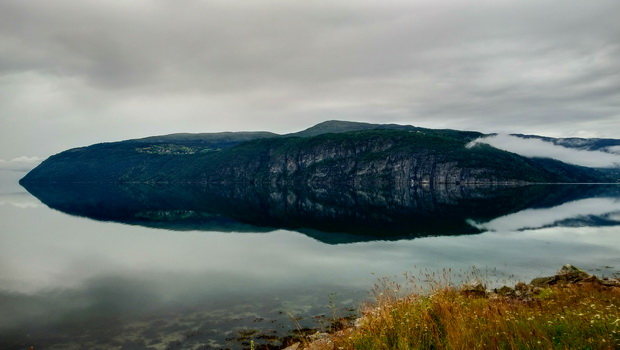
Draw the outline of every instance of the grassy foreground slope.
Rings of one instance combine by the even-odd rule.
[[[520,283],[513,288],[505,287],[490,293],[481,284],[456,287],[446,282],[434,282],[430,287],[430,291],[415,290],[404,294],[401,286],[391,282],[379,284],[375,292],[376,302],[368,305],[356,326],[342,329],[318,341],[306,344],[306,348],[316,350],[331,349],[387,350],[430,349],[462,350],[469,349],[620,349],[620,282],[617,278],[601,280],[572,267],[574,270],[553,276],[534,279],[530,284]]]

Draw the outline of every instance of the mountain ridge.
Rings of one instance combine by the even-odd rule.
[[[350,186],[411,186],[449,184],[517,184],[551,182],[597,182],[614,180],[609,176],[594,169],[576,166],[549,159],[531,159],[483,145],[465,147],[485,134],[473,131],[427,129],[407,125],[346,122],[333,120],[321,123],[296,133],[281,135],[269,132],[231,132],[200,134],[173,134],[99,144],[67,150],[49,158],[25,176],[20,182],[158,182],[179,183],[258,182],[299,184],[320,183],[346,184]]]

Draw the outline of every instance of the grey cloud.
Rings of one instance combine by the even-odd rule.
[[[616,18],[620,4],[610,0],[577,3],[512,1],[490,3],[486,1],[451,2],[441,1],[320,1],[304,2],[282,1],[241,2],[191,1],[182,3],[148,0],[134,2],[78,1],[6,1],[0,2],[0,90],[12,90],[16,98],[0,109],[0,118],[31,113],[33,119],[52,118],[61,138],[77,129],[119,137],[129,135],[125,123],[141,125],[141,132],[211,131],[251,129],[294,131],[327,119],[396,122],[431,127],[447,127],[494,132],[544,133],[550,136],[577,136],[578,132],[613,137],[611,130],[620,128],[620,64],[616,58],[620,52],[620,25]],[[49,81],[58,93],[59,101],[42,112],[33,111],[19,100],[40,86],[22,83],[17,90],[12,82],[27,75],[38,77],[34,81]],[[149,118],[157,128],[142,121]]]
[[[611,39],[600,36],[595,22],[586,28],[574,25],[576,18],[598,7],[591,5],[578,5],[580,10],[572,11],[570,6],[559,7],[553,13],[540,14],[539,7],[512,4],[497,6],[474,2],[466,5],[450,6],[428,2],[388,2],[380,6],[357,2],[336,4],[318,2],[313,4],[278,2],[224,4],[216,2],[192,2],[184,6],[158,2],[142,2],[143,6],[112,5],[108,3],[64,1],[26,4],[9,1],[6,22],[15,41],[40,48],[41,59],[32,63],[34,67],[55,69],[62,74],[82,74],[97,83],[112,87],[124,87],[149,83],[158,79],[190,79],[184,83],[200,88],[211,85],[253,85],[253,78],[268,83],[274,80],[294,85],[315,81],[323,82],[358,77],[368,78],[433,71],[441,75],[443,69],[460,69],[463,58],[473,65],[469,73],[486,72],[486,68],[477,64],[480,54],[477,50],[508,40],[513,43],[511,52],[489,51],[491,56],[513,53],[532,63],[531,57],[524,57],[523,52],[552,50],[559,41],[571,41],[571,51],[592,52],[592,48]],[[575,32],[584,30],[592,35],[589,42],[581,42]],[[522,16],[514,16],[515,8]],[[575,53],[567,52],[568,59]]]
[[[6,170],[13,171],[26,172],[32,169],[42,162],[43,159],[36,157],[27,157],[23,156],[9,160],[0,159],[0,170]]]

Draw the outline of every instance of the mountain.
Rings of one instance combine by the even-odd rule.
[[[610,181],[608,176],[594,169],[576,166],[549,159],[531,159],[485,145],[467,146],[474,140],[484,135],[478,132],[428,129],[409,126],[328,121],[295,134],[281,135],[266,132],[246,133],[177,134],[93,145],[64,151],[49,158],[25,176],[21,183],[210,183],[272,183],[296,185],[320,184],[325,187],[346,185],[358,188],[366,186],[399,187],[424,186],[438,186],[448,184],[514,184],[554,182],[593,182]]]
[[[323,122],[302,131],[295,133],[288,134],[285,136],[311,137],[329,133],[341,133],[365,130],[385,130],[389,129],[396,130],[409,130],[407,131],[423,130],[423,129],[408,125],[388,124],[375,124],[359,122],[355,122],[332,120]]]

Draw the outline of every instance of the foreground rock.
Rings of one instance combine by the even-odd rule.
[[[557,285],[566,285],[584,283],[595,283],[607,287],[620,287],[620,281],[616,278],[599,278],[584,271],[570,264],[565,264],[555,275],[535,278],[528,283],[519,282],[513,288],[506,286],[489,291],[485,291],[484,295],[496,295],[523,298],[528,298],[539,293],[542,289]],[[474,291],[480,295],[480,289]]]

